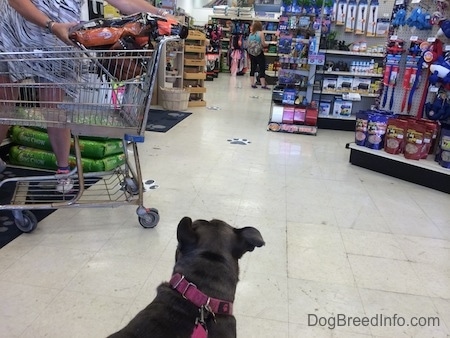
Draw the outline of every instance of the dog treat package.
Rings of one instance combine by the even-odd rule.
[[[442,167],[450,169],[450,128],[442,128],[441,131],[441,135],[439,143],[439,163]]]
[[[406,134],[405,146],[404,151],[404,158],[418,160],[422,157],[422,152],[425,134],[426,132],[426,126],[418,121],[410,120],[407,127]]]
[[[379,150],[383,148],[384,144],[384,139],[386,131],[388,119],[392,116],[384,113],[374,112],[376,113],[370,113],[368,117],[367,136],[365,142],[365,146],[372,149]]]
[[[367,134],[368,116],[368,112],[364,111],[359,111],[356,115],[355,136],[355,142],[357,145],[364,146]]]
[[[424,137],[424,142],[422,150],[422,154],[421,158],[425,159],[429,156],[427,155],[434,153],[435,149],[435,145],[437,138],[439,130],[439,126],[437,122],[428,120],[419,120],[419,122],[425,125],[426,129],[426,131]]]
[[[385,138],[384,149],[387,153],[396,154],[400,154],[403,150],[406,130],[408,123],[406,120],[400,119],[394,117],[388,118],[386,133]]]

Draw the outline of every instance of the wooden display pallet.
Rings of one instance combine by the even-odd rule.
[[[184,74],[183,78],[187,80],[202,80],[206,79],[206,74],[204,73],[198,73],[188,72],[184,72]]]
[[[186,40],[206,40],[206,35],[203,33],[197,30],[189,30],[188,36],[187,36]]]
[[[184,65],[187,66],[196,66],[203,67],[206,65],[206,61],[205,59],[189,58],[185,58],[184,61]]]
[[[193,101],[189,101],[188,103],[188,107],[202,107],[206,106],[206,101],[200,100],[197,100]]]
[[[206,49],[205,45],[193,45],[185,44],[185,52],[198,53],[200,53],[204,54],[206,50]]]
[[[184,89],[190,93],[206,93],[206,88],[204,87],[185,87]]]

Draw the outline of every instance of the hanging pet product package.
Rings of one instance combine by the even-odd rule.
[[[357,16],[355,28],[355,34],[365,34],[366,30],[367,23],[368,5],[367,0],[360,0],[358,6],[357,12]]]

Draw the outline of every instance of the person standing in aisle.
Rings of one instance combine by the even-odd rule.
[[[259,21],[254,21],[250,28],[250,33],[248,39],[248,51],[250,58],[251,67],[250,68],[250,79],[252,88],[257,88],[256,82],[255,75],[257,68],[259,68],[259,79],[261,83],[261,88],[266,89],[271,89],[267,86],[265,76],[266,63],[263,49],[269,45],[266,43],[264,34],[262,31],[262,23]]]
[[[73,44],[69,38],[69,29],[81,21],[81,11],[84,0],[0,0],[0,52],[6,53],[22,48],[57,47]],[[69,159],[71,136],[70,130],[65,128],[50,127],[47,129],[51,145],[57,160],[58,174],[66,174],[70,172]],[[108,3],[115,7],[123,14],[134,14],[140,12],[146,12],[162,16],[167,16],[169,12],[155,7],[145,0],[108,0]],[[7,56],[0,56],[0,83],[21,82],[23,78],[18,78],[14,71],[14,62],[8,62]],[[54,102],[61,102],[68,89],[64,88],[59,88],[55,85],[54,87],[40,89],[38,94],[41,101]],[[0,92],[0,105],[8,105],[8,100],[17,100],[19,96],[19,88],[11,86],[8,91],[5,86]],[[30,71],[30,76],[41,82],[56,83],[57,79],[53,75],[36,71],[31,61],[27,67]],[[56,192],[64,193],[73,189],[73,181],[69,178],[57,180]],[[0,124],[0,144],[6,138],[9,126]],[[0,173],[6,168],[6,163],[0,158]],[[72,80],[66,77],[67,84]],[[40,61],[43,63],[52,61]]]

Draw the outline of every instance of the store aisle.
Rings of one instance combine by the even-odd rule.
[[[140,146],[144,178],[155,180],[159,187],[146,193],[146,206],[159,208],[161,220],[155,229],[142,229],[135,215],[135,205],[112,209],[73,209],[59,210],[41,222],[35,232],[21,236],[0,250],[0,337],[104,337],[118,329],[154,298],[156,285],[170,278],[176,244],[175,228],[182,216],[222,219],[237,227],[254,226],[260,230],[267,245],[243,256],[235,306],[239,337],[259,338],[264,337],[450,337],[450,200],[448,195],[350,165],[345,144],[352,141],[353,133],[320,129],[317,136],[297,135],[266,132],[271,92],[260,89],[251,89],[247,77],[230,78],[222,73],[219,78],[207,83],[206,99],[208,108],[189,109],[193,114],[167,133],[149,133],[145,143]]]

